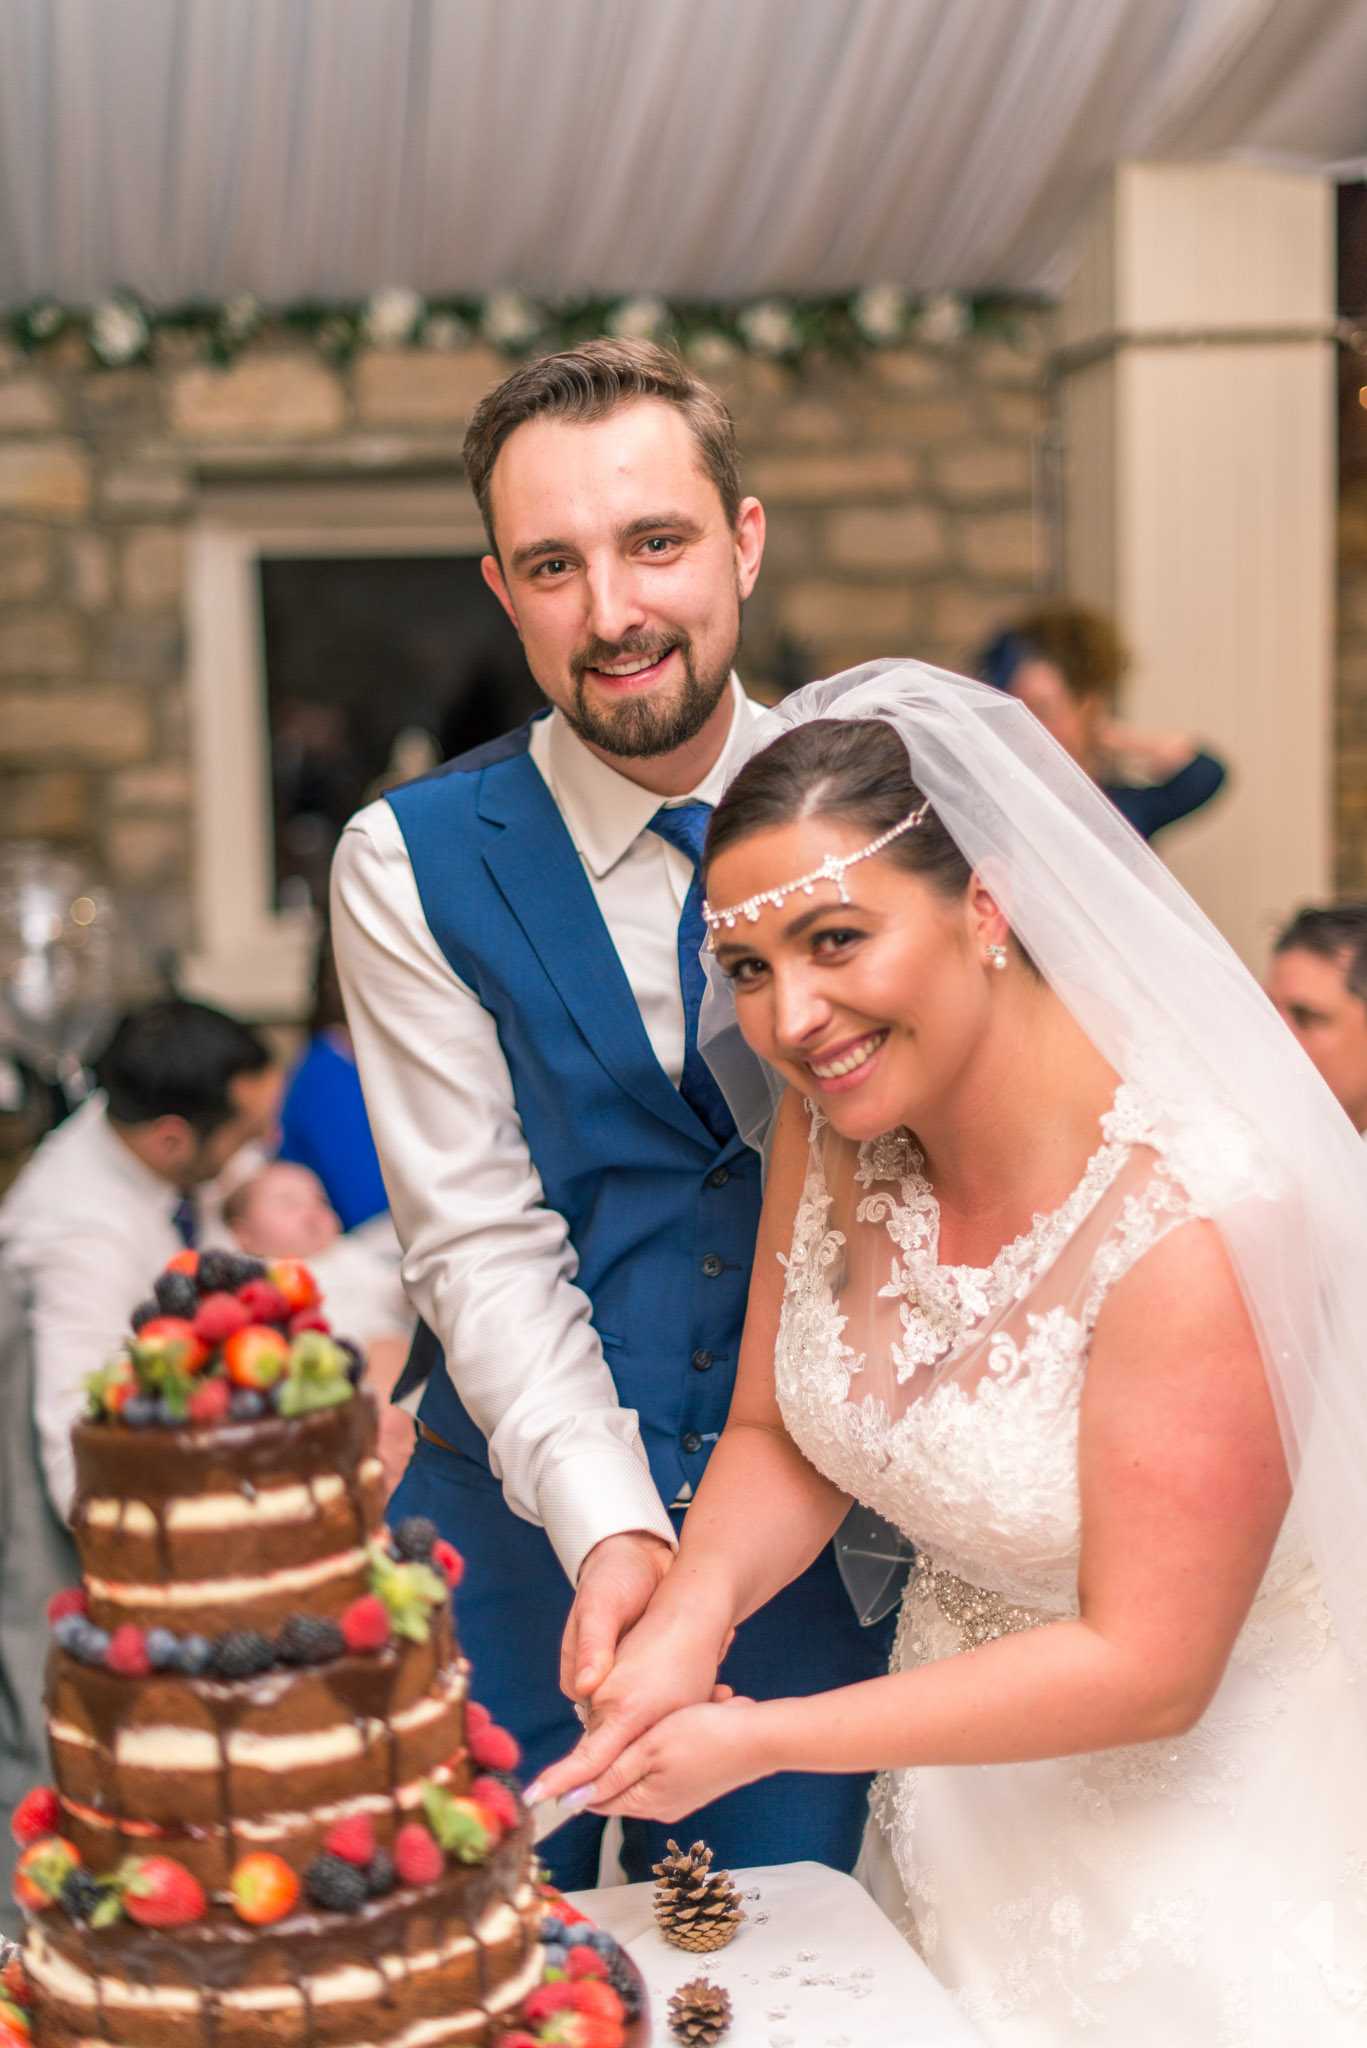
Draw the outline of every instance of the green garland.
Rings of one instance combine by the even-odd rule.
[[[247,292],[170,308],[155,308],[123,291],[90,308],[73,308],[45,298],[0,313],[0,330],[25,354],[37,353],[72,333],[83,337],[96,363],[110,368],[150,359],[158,334],[197,336],[205,358],[226,367],[271,323],[303,334],[329,362],[343,366],[363,347],[457,350],[482,342],[513,358],[572,346],[604,333],[675,342],[704,367],[718,367],[737,353],[793,363],[814,352],[850,356],[866,349],[915,344],[949,348],[983,332],[1017,342],[1020,316],[1036,303],[1000,296],[908,295],[892,285],[875,285],[849,295],[815,298],[769,296],[740,304],[670,301],[645,295],[625,299],[581,298],[546,304],[509,288],[482,297],[425,298],[406,287],[389,287],[360,302],[326,303],[311,300],[269,310]]]

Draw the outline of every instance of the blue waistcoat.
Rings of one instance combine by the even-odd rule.
[[[699,1479],[728,1414],[760,1207],[760,1161],[738,1136],[720,1147],[657,1062],[623,969],[563,819],[528,751],[530,724],[387,796],[402,831],[428,927],[452,968],[495,1019],[524,1133],[549,1206],[565,1217],[579,1263],[578,1275],[623,1406],[637,1410],[654,1482],[666,1504]],[[488,1465],[485,1438],[463,1408],[432,1333],[422,1329],[398,1392],[427,1379],[419,1416],[445,1442]]]

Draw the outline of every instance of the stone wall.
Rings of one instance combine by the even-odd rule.
[[[184,611],[185,537],[206,480],[460,475],[459,438],[472,403],[505,366],[489,352],[368,352],[340,371],[284,334],[265,337],[227,371],[208,366],[164,338],[155,364],[99,370],[73,339],[32,360],[0,359],[0,836],[42,838],[84,849],[117,894],[124,927],[122,978],[127,993],[154,985],[161,961],[191,946],[189,887],[194,797],[187,732]],[[1045,551],[1035,500],[1045,319],[1023,314],[1014,340],[977,338],[949,348],[896,349],[793,369],[746,357],[709,371],[736,413],[748,487],[766,502],[771,533],[761,584],[747,611],[743,673],[769,693],[871,656],[908,652],[956,666],[1044,580]]]

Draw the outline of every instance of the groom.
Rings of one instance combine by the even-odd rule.
[[[333,936],[368,1107],[422,1325],[400,1392],[424,1381],[418,1443],[388,1516],[428,1515],[467,1558],[459,1618],[479,1697],[520,1739],[529,1775],[571,1748],[580,1732],[568,1697],[589,1697],[671,1561],[677,1531],[728,1413],[760,1205],[759,1159],[743,1142],[698,1049],[701,839],[754,712],[731,671],[765,536],[762,507],[741,495],[732,424],[721,402],[672,355],[650,344],[603,340],[523,365],[480,403],[465,440],[466,464],[491,543],[483,574],[515,625],[550,713],[364,809],[344,833],[334,869]],[[767,1698],[846,1684],[887,1669],[887,1630],[858,1628],[830,1552],[740,1629],[721,1676],[738,1691]],[[689,1822],[730,1866],[812,1858],[849,1869],[859,1849],[866,1779],[781,1775],[731,1795]],[[545,1853],[562,1887],[594,1884],[603,1821],[584,1814],[550,1837]],[[638,1881],[663,1851],[666,1829],[627,1821],[623,1861]]]

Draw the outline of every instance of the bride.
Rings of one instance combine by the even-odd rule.
[[[713,954],[709,1057],[748,1133],[766,1121],[737,1030],[780,1094],[736,1398],[669,1573],[596,1696],[582,1745],[532,1789],[607,1811],[679,1819],[725,1790],[777,1771],[882,1771],[860,1873],[992,2044],[1048,2048],[1088,2031],[1119,2047],[1360,2041],[1367,2030],[1367,1736],[1351,1675],[1367,1663],[1367,1163],[1355,1134],[1233,956],[1159,864],[1019,705],[920,664],[878,664],[801,692],[756,729],[759,748],[714,813],[704,866]],[[854,1498],[916,1545],[889,1676],[825,1695],[755,1704],[716,1684],[730,1632],[831,1541]]]

